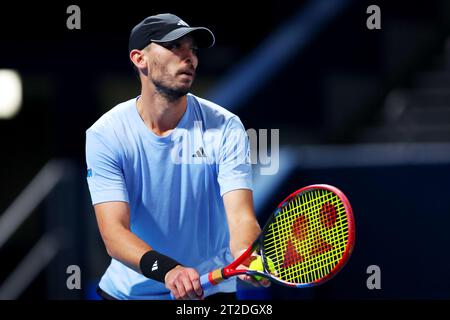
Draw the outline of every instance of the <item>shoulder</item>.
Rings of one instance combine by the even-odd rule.
[[[235,121],[240,122],[239,117],[225,108],[213,102],[203,98],[201,98],[192,94],[189,94],[189,97],[193,103],[194,107],[198,113],[201,113],[205,120],[210,121],[217,123],[221,123],[225,125],[229,123],[230,121],[233,122]]]
[[[121,103],[117,105],[105,113],[90,127],[86,131],[86,135],[95,134],[105,136],[111,135],[125,125],[125,120],[132,111],[135,102],[135,98],[126,101]]]

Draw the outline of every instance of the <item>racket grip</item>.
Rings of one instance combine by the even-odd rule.
[[[204,296],[207,296],[206,291],[210,289],[213,285],[209,280],[209,273],[205,273],[207,274],[203,274],[200,278],[200,283],[202,288],[204,292]],[[171,300],[175,300],[175,298],[172,293],[173,292],[170,292],[170,296]]]
[[[210,281],[209,278],[209,273],[205,273],[207,274],[203,274],[200,278],[200,283],[203,289],[203,291],[209,290],[213,285]]]

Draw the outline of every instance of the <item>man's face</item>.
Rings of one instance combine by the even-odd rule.
[[[145,55],[148,62],[148,78],[155,86],[158,91],[167,97],[174,100],[188,93],[193,83],[195,77],[195,73],[198,63],[198,59],[196,54],[197,48],[191,36],[186,36],[171,42],[157,44],[152,42],[145,51]]]

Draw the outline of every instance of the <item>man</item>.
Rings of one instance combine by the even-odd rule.
[[[177,16],[170,14],[159,14],[145,19],[133,28],[129,40],[129,56],[139,75],[142,95],[118,105],[102,116],[86,133],[86,156],[88,168],[88,182],[100,232],[112,262],[99,283],[99,292],[104,298],[121,299],[168,299],[170,291],[176,299],[203,299],[204,293],[199,281],[199,275],[231,262],[256,239],[260,231],[253,209],[251,185],[251,165],[248,159],[249,145],[243,126],[238,117],[217,105],[188,93],[194,80],[198,59],[196,55],[197,47],[211,47],[215,40],[211,31],[204,27],[191,28]],[[236,279],[229,279],[218,285],[216,291],[231,292],[236,291]],[[256,285],[269,285],[267,280],[256,281],[248,276],[240,276],[243,280]]]

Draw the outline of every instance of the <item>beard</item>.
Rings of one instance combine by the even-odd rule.
[[[177,87],[171,86],[167,84],[163,81],[159,81],[155,79],[151,80],[155,87],[158,93],[166,99],[171,102],[175,101],[184,96],[188,93],[191,87],[191,85],[181,86],[183,87]]]

